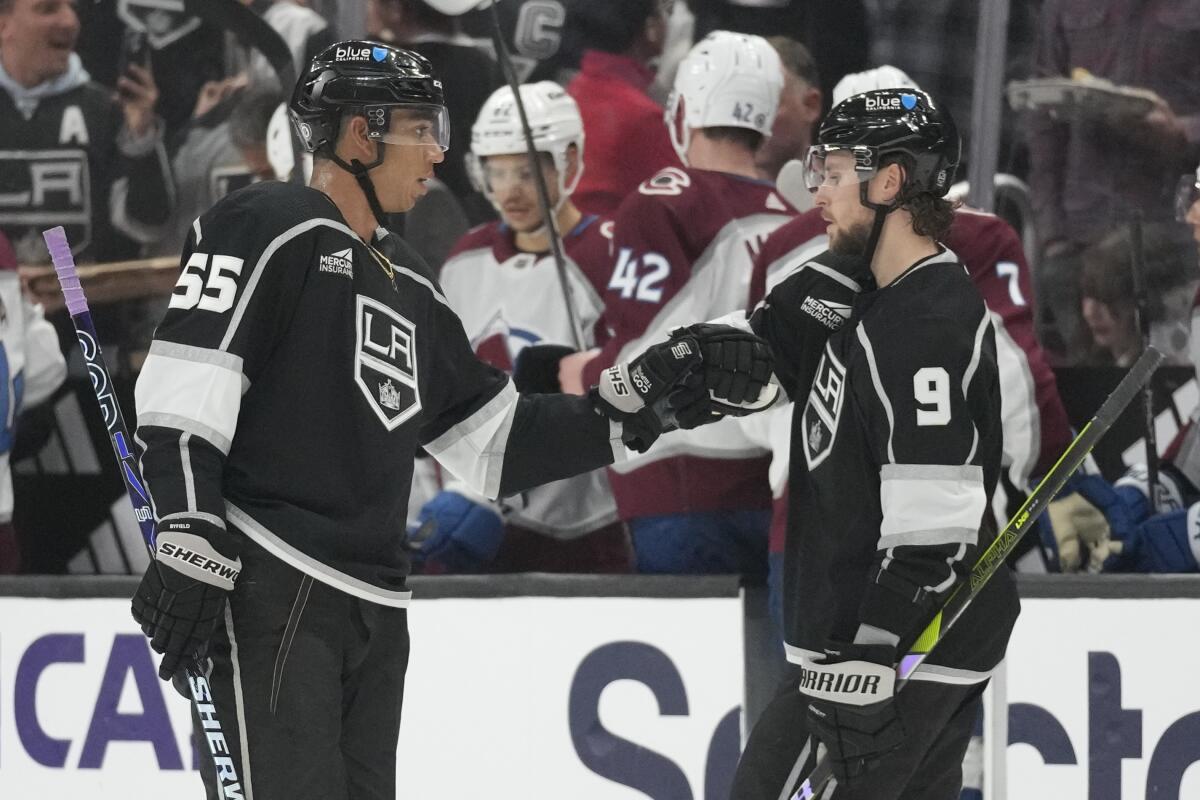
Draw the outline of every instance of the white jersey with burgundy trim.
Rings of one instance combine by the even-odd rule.
[[[885,288],[856,295],[848,322],[830,336],[803,406],[798,405],[793,420],[788,540],[785,552],[785,638],[790,659],[820,654],[828,639],[897,642],[901,651],[911,646],[939,603],[957,585],[997,532],[990,504],[1001,466],[1001,421],[995,334],[988,311],[961,263],[946,249],[915,264]],[[1002,657],[1019,604],[1010,572],[1001,569],[918,673],[918,679],[966,682],[983,679]],[[779,359],[788,360],[787,344],[768,335]]]
[[[796,211],[777,193],[773,183],[710,170],[670,167],[659,172],[623,201],[614,218],[612,271],[604,294],[606,322],[614,335],[584,370],[584,385],[595,384],[602,369],[634,356],[651,343],[665,339],[675,327],[713,319],[747,307],[754,256],[770,234],[794,216]],[[612,484],[623,519],[652,515],[770,507],[770,494],[766,479],[766,451],[748,440],[734,423],[711,426],[698,436],[683,432],[664,435],[647,453],[613,469]]]
[[[138,442],[157,520],[180,514],[234,527],[292,566],[348,593],[382,604],[407,605],[406,509],[415,452],[420,445],[475,491],[494,497],[611,462],[613,427],[595,414],[584,398],[520,399],[505,374],[475,358],[461,324],[420,259],[401,240],[380,230],[369,244],[358,238],[326,195],[313,189],[268,181],[233,193],[197,220],[182,257],[182,273],[137,383]],[[560,443],[563,451],[547,453],[549,440]]]
[[[458,313],[475,354],[482,360],[511,374],[518,355],[526,346],[537,344],[575,345],[558,271],[551,253],[529,253],[516,249],[514,231],[504,223],[494,222],[477,227],[462,238],[440,271],[440,282],[449,304]],[[561,539],[573,539],[616,521],[618,515],[605,469],[596,471],[531,489],[507,512],[506,518],[515,525]],[[607,338],[601,323],[604,308],[600,295],[610,270],[611,222],[589,215],[561,237],[575,311],[591,348]]]

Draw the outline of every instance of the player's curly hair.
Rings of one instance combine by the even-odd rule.
[[[961,203],[938,196],[911,182],[906,180],[896,199],[900,206],[911,214],[913,231],[920,236],[927,236],[940,241],[947,236],[953,220],[953,212]],[[889,154],[882,159],[882,165],[897,163],[906,175],[910,174],[913,166],[912,160],[905,154]]]
[[[920,236],[927,236],[939,241],[944,240],[950,229],[953,219],[953,213],[958,204],[927,192],[917,191],[906,197],[903,191],[900,196],[901,205],[911,214],[913,231]]]

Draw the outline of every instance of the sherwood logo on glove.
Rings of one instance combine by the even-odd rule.
[[[231,591],[240,573],[241,559],[229,560],[220,554],[207,539],[198,535],[173,531],[163,531],[157,537],[156,559],[188,576]]]

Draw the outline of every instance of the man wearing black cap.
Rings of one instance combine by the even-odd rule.
[[[961,262],[940,243],[952,222],[952,206],[944,198],[959,157],[960,141],[949,115],[920,91],[886,90],[854,95],[832,109],[807,160],[808,185],[827,225],[830,251],[862,264],[852,277],[866,289],[851,298],[848,317],[828,338],[811,387],[789,382],[787,365],[801,362],[812,343],[803,337],[805,308],[788,300],[788,280],[771,292],[750,318],[750,327],[770,341],[781,381],[798,406],[793,417],[789,519],[784,571],[784,627],[787,656],[799,668],[799,686],[775,698],[754,728],[737,771],[732,796],[737,800],[791,798],[822,752],[833,761],[836,800],[950,800],[959,796],[962,758],[974,719],[974,703],[1003,654],[1019,607],[1011,575],[1001,568],[939,645],[898,692],[897,664],[997,531],[990,504],[1001,464],[1000,403],[994,332],[983,301]]]
[[[230,194],[194,223],[182,256],[182,273],[136,386],[140,454],[156,517],[156,552],[133,601],[133,613],[162,659],[160,677],[172,679],[188,664],[211,658],[210,684],[228,755],[201,768],[209,798],[388,800],[394,796],[396,751],[408,650],[405,519],[414,454],[421,446],[478,493],[494,498],[609,464],[627,443],[643,449],[675,421],[705,421],[722,398],[704,388],[705,377],[721,382],[720,367],[701,371],[702,332],[679,336],[608,372],[589,397],[517,395],[507,375],[476,360],[460,322],[418,256],[379,224],[384,215],[411,209],[447,148],[448,126],[441,88],[425,59],[407,50],[348,40],[322,51],[299,80],[290,103],[295,131],[316,160],[309,187],[267,181]],[[720,345],[769,361],[763,342],[728,330]],[[208,734],[204,706],[197,706],[196,736]]]

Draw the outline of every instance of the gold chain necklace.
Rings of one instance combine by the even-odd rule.
[[[376,261],[387,276],[392,284],[394,290],[398,291],[395,281],[394,270],[389,260],[379,252],[376,249],[373,245],[367,243],[368,249]]]

